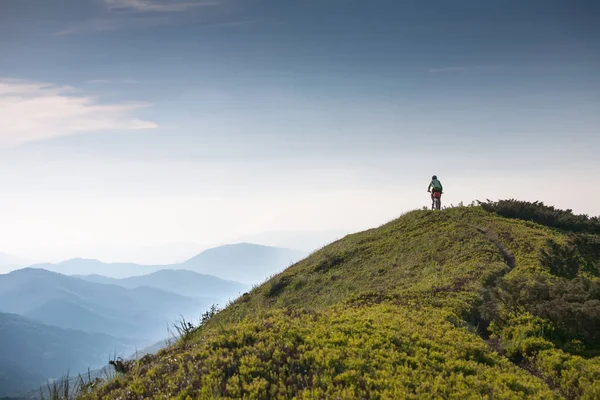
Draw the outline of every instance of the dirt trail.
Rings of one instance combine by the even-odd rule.
[[[481,233],[492,243],[497,247],[504,260],[510,271],[516,267],[516,260],[514,254],[503,246],[500,240],[494,231],[484,228],[478,227],[477,231]]]

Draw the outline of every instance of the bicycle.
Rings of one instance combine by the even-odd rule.
[[[436,191],[432,193],[432,210],[440,210],[441,208],[441,197],[442,193]]]

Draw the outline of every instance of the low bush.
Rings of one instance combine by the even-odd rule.
[[[570,209],[562,210],[546,205],[542,202],[530,202],[512,199],[508,200],[479,202],[479,205],[486,211],[495,213],[504,217],[518,219],[535,222],[539,224],[554,228],[575,232],[583,232],[596,234],[600,233],[600,219],[597,217],[590,217],[586,215],[576,215]]]
[[[600,346],[600,280],[580,277],[574,279],[554,278],[541,275],[520,275],[512,278],[500,280],[496,286],[485,290],[482,296],[484,300],[481,306],[480,314],[489,321],[493,322],[497,332],[507,326],[528,325],[523,322],[527,319],[519,320],[524,315],[531,315],[549,323],[542,329],[538,331],[536,335],[547,339],[559,346],[571,351],[573,341],[581,341],[586,349],[593,350]]]
[[[541,351],[531,358],[532,363],[553,386],[560,388],[562,394],[568,399],[595,400],[600,399],[600,362],[598,358],[592,359],[587,359],[569,354],[557,349],[549,349]]]
[[[585,261],[581,256],[577,247],[578,246],[560,244],[550,239],[547,243],[547,248],[542,250],[540,256],[540,262],[542,266],[548,269],[551,274],[561,277],[572,279],[577,276]]]
[[[270,284],[270,287],[266,295],[268,297],[275,297],[279,295],[291,282],[292,278],[289,276],[282,276]]]

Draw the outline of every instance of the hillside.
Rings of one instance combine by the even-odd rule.
[[[101,366],[106,363],[110,353],[126,351],[131,351],[133,343],[105,335],[87,333],[79,331],[62,329],[42,324],[32,320],[13,314],[0,314],[0,397],[19,394],[27,390],[38,388],[48,378],[57,378],[69,370],[73,373],[83,372],[90,368]]]
[[[347,236],[304,259],[243,296],[215,315],[207,315],[206,322],[170,347],[126,366],[117,378],[79,396],[84,399],[189,398],[470,398],[519,399],[578,398],[591,399],[600,398],[600,269],[599,221],[542,206],[512,201],[474,207],[458,207],[439,212],[413,211],[379,228]]]

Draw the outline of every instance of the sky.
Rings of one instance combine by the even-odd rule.
[[[267,0],[0,0],[0,251],[37,261],[57,261],[75,257],[148,263],[178,261],[212,246],[246,240],[307,250],[348,233],[378,226],[410,210],[430,205],[426,187],[435,173],[445,186],[444,204],[506,198],[539,201],[591,215],[600,215],[600,185],[594,183],[600,173],[600,5],[595,1],[515,1]]]

